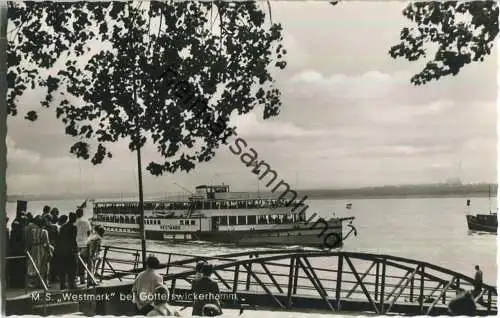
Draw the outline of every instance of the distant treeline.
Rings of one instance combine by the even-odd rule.
[[[332,198],[387,197],[448,197],[489,196],[496,197],[498,184],[469,184],[459,185],[437,184],[431,184],[429,185],[409,185],[393,186],[371,187],[352,189],[333,189],[303,190],[299,191],[301,195],[306,195],[310,198]]]
[[[301,190],[297,191],[300,197],[307,195],[310,199],[317,198],[361,198],[365,197],[370,198],[405,197],[470,197],[489,196],[496,197],[498,184],[469,184],[459,185],[437,184],[430,184],[428,185],[410,185],[369,187],[349,189],[317,189]],[[43,200],[68,200],[85,199],[82,195],[63,194],[59,195],[12,195],[8,196],[8,202],[14,202],[17,200],[26,200],[30,201]],[[137,193],[124,194],[100,193],[98,194],[88,194],[86,198],[109,198],[136,197]],[[159,196],[159,194],[146,194],[148,197]],[[278,189],[273,196],[278,196],[281,194]],[[161,194],[162,198],[165,194]]]

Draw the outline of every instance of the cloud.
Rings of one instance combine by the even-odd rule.
[[[292,139],[324,136],[329,131],[316,129],[308,130],[300,127],[290,122],[283,122],[275,119],[263,120],[259,120],[256,114],[262,111],[259,107],[252,112],[242,116],[233,116],[231,119],[231,126],[236,126],[238,135],[248,139],[262,139],[270,141],[273,140]]]
[[[400,29],[406,22],[400,13],[406,4],[395,2],[374,3],[362,2],[346,2],[334,7],[325,3],[313,2],[278,2],[273,5],[273,19],[283,24],[284,47],[287,51],[288,68],[276,74],[276,84],[282,91],[282,106],[279,116],[263,121],[261,106],[245,116],[231,117],[231,123],[237,127],[238,135],[246,139],[251,147],[258,151],[259,158],[269,163],[291,184],[298,182],[300,188],[343,187],[402,183],[437,182],[456,176],[459,161],[462,166],[461,178],[466,182],[494,181],[496,177],[496,102],[497,94],[495,53],[483,63],[469,64],[460,74],[418,87],[410,85],[410,78],[421,69],[422,64],[390,59],[386,51],[398,40]],[[127,141],[113,145],[114,158],[98,166],[70,157],[68,148],[75,140],[64,134],[64,128],[50,109],[41,113],[38,121],[31,123],[22,119],[22,115],[8,120],[8,193],[115,192],[137,191],[136,155],[128,150]],[[237,190],[257,190],[257,178],[223,145],[214,160],[199,165],[195,172],[153,177],[144,172],[145,193],[183,192],[174,182],[190,189],[198,184],[225,182]],[[45,97],[42,90],[34,90],[26,93],[17,103],[23,111],[41,108],[37,102]],[[142,153],[143,165],[159,157],[149,145]]]

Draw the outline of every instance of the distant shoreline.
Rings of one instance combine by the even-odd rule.
[[[325,194],[311,193],[307,191],[300,191],[297,200],[307,195],[307,199],[312,200],[323,200],[330,199],[339,200],[346,199],[344,200],[382,199],[414,199],[437,198],[462,198],[465,200],[469,198],[477,198],[490,197],[495,200],[497,196],[496,193],[488,194],[490,193],[447,193],[439,194],[417,193],[382,194],[366,193],[334,194]],[[37,196],[19,196],[8,198],[7,203],[16,203],[17,200],[38,201],[75,201],[79,200],[83,201],[89,198],[93,198],[97,200],[108,199],[119,201],[120,199],[129,200],[132,198],[139,199],[134,195],[127,196],[125,195],[99,195],[101,196],[77,197]],[[258,196],[258,193],[251,193],[254,198]],[[176,199],[166,197],[165,199],[175,200]],[[151,197],[159,197],[156,195],[151,195]],[[153,199],[145,198],[145,200],[151,200]],[[154,200],[160,200],[159,198]]]

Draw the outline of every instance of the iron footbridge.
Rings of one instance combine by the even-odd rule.
[[[324,252],[297,250],[264,250],[258,251],[234,253],[214,256],[198,256],[158,252],[154,253],[165,266],[163,274],[164,280],[172,295],[185,295],[189,293],[196,263],[203,259],[214,265],[213,278],[218,282],[222,295],[228,295],[221,301],[229,307],[238,305],[253,309],[266,309],[291,311],[316,310],[334,312],[353,312],[369,314],[420,315],[446,315],[449,302],[464,290],[474,290],[473,278],[433,264],[416,260],[388,255],[339,251]],[[139,271],[139,250],[110,247],[106,247],[96,276],[102,280],[115,279],[134,279]],[[497,315],[497,288],[483,283],[481,293],[475,298],[478,316]],[[174,303],[189,305],[191,300],[178,298]]]

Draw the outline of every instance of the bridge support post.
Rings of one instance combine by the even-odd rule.
[[[420,287],[418,301],[419,299],[420,313],[423,314],[424,314],[424,310],[423,306],[425,297],[424,292],[424,285],[425,269],[424,265],[421,266],[420,275]]]
[[[492,290],[490,289],[489,288],[488,295],[487,312],[488,316],[489,315],[491,314],[492,298]]]
[[[250,272],[252,271],[252,263],[249,263],[248,266],[247,276],[246,280],[246,284],[245,288],[247,292],[248,291],[250,290],[251,276]],[[250,254],[249,259],[253,258],[253,254]]]
[[[174,279],[172,279],[170,291],[170,295],[171,299],[175,299],[173,295],[175,295],[176,281],[175,277]]]
[[[374,299],[377,300],[378,300],[379,284],[379,280],[380,264],[378,261],[376,264],[376,271],[374,291]]]
[[[414,276],[411,277],[410,286],[410,302],[413,303],[414,295]]]
[[[293,258],[290,258],[289,272],[288,286],[287,291],[287,308],[291,309],[292,307],[292,299],[294,284],[293,284],[295,280],[294,275],[294,268],[296,260],[295,257],[291,257]]]
[[[109,248],[109,246],[106,246],[104,249],[103,255],[102,258],[102,264],[100,276],[100,282],[102,282],[105,269],[106,262],[107,260],[107,256]]]
[[[233,294],[236,294],[237,292],[238,285],[239,271],[240,265],[238,264],[235,269],[234,273],[233,286],[232,290]]]
[[[298,259],[296,259],[295,262],[294,276],[293,289],[293,294],[296,295],[297,293],[298,283],[298,279],[299,275],[298,274],[299,268]]]
[[[385,306],[384,302],[385,294],[385,288],[386,268],[386,260],[387,259],[383,258],[382,263],[382,274],[380,288],[380,300],[379,307],[380,307],[379,312],[381,315],[385,314]]]
[[[340,312],[341,308],[341,292],[342,284],[343,262],[343,255],[338,255],[337,275],[336,283],[336,287],[335,291],[336,293],[337,311]]]

